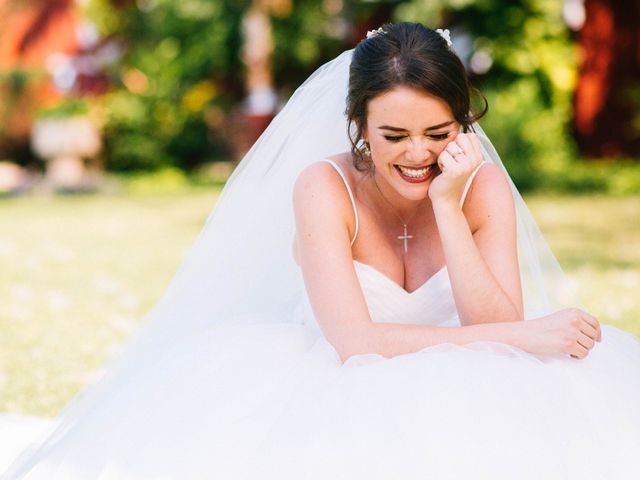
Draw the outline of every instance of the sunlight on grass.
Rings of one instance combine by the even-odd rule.
[[[0,203],[0,261],[2,265],[0,284],[0,389],[0,410],[45,415],[55,414],[94,374],[108,356],[135,328],[163,291],[215,202],[216,192],[169,196],[126,197],[92,196],[8,199]]]
[[[214,204],[218,191],[198,191],[170,195],[39,197],[5,199],[0,202],[0,260],[2,267],[0,288],[0,410],[37,415],[54,415],[87,383],[99,374],[101,365],[136,328],[144,315],[160,296]],[[569,197],[532,196],[527,199],[560,262],[577,284],[587,307],[602,320],[640,335],[640,305],[636,299],[640,290],[640,196],[616,198],[595,196]]]
[[[564,269],[578,286],[580,295],[586,307],[602,321],[617,326],[640,336],[640,253],[640,196],[616,197],[591,195],[568,197],[533,196],[526,199],[540,225],[542,230]]]

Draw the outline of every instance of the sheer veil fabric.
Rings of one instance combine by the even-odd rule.
[[[242,422],[248,411],[261,410],[260,422],[275,421],[283,411],[262,400],[275,392],[304,389],[314,368],[289,364],[295,353],[315,346],[317,338],[297,323],[296,312],[305,293],[301,271],[292,258],[291,247],[295,228],[292,205],[292,193],[295,179],[306,166],[320,159],[349,150],[345,107],[351,50],[319,68],[295,93],[235,170],[199,236],[162,299],[149,314],[138,333],[125,346],[121,354],[108,365],[102,378],[83,392],[62,412],[57,429],[36,447],[24,452],[1,478],[5,480],[19,478],[177,478],[169,472],[181,472],[181,478],[210,478],[202,469],[202,458],[224,451],[225,461],[216,466],[217,478],[242,478],[223,474],[243,461],[238,451],[246,452],[259,443],[260,437],[241,434],[242,428],[226,428],[224,438],[210,432],[219,432],[219,422]],[[518,244],[526,317],[532,318],[566,306],[580,306],[577,299],[515,186],[511,184],[517,212]],[[482,143],[484,160],[498,165],[508,175],[496,151],[479,125],[472,125]],[[194,412],[215,412],[217,408],[229,413],[222,419],[194,418]],[[232,393],[246,389],[250,381],[251,398]],[[127,477],[124,465],[136,464],[135,473]],[[158,418],[171,419],[171,427],[158,423]],[[207,378],[215,378],[215,385],[207,385]],[[637,348],[631,362],[640,358]],[[147,463],[144,455],[153,456]]]

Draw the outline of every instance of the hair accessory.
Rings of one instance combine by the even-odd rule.
[[[388,33],[382,29],[384,28],[380,27],[378,29],[374,30],[368,31],[366,37],[367,39],[380,35]]]
[[[450,33],[449,29],[438,29],[434,30],[447,42],[448,47],[452,47],[453,44],[450,37]]]

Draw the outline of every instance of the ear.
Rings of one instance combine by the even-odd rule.
[[[365,142],[367,142],[369,141],[367,132],[366,127],[366,125],[361,125],[360,123],[356,123],[359,133],[360,131],[360,135],[361,139]]]

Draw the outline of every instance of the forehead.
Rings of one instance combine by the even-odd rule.
[[[450,107],[445,101],[422,90],[404,86],[398,86],[371,99],[368,104],[367,121],[369,125],[374,127],[384,125],[389,125],[409,129],[423,129],[455,119]]]

